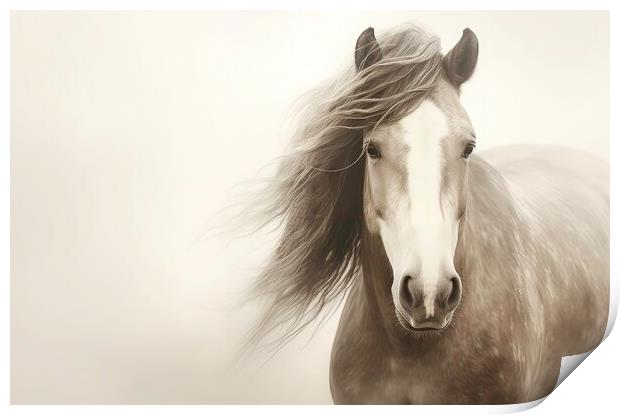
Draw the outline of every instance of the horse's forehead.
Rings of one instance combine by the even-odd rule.
[[[373,133],[373,139],[379,142],[389,141],[388,144],[408,150],[429,142],[443,141],[446,145],[450,144],[450,137],[476,137],[469,118],[464,108],[461,104],[458,92],[453,86],[442,79],[429,96],[416,106],[414,110],[396,123],[378,127]]]
[[[438,145],[442,139],[449,135],[450,131],[450,126],[448,118],[445,112],[431,99],[427,99],[421,103],[413,112],[402,119],[400,123],[403,133],[402,138],[406,143],[409,148],[420,150],[431,145]]]

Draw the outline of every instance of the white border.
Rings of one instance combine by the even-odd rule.
[[[172,405],[164,406],[9,406],[10,365],[9,342],[9,328],[10,210],[9,198],[10,188],[10,126],[9,122],[10,96],[10,10],[280,10],[508,10],[610,10],[611,49],[610,54],[611,73],[618,73],[617,54],[617,20],[613,1],[591,0],[587,2],[562,1],[563,9],[557,9],[556,2],[544,0],[501,1],[464,1],[360,0],[263,0],[259,1],[243,0],[218,1],[210,0],[149,1],[145,0],[120,0],[83,2],[77,1],[55,1],[53,5],[45,1],[9,1],[4,2],[2,41],[0,52],[5,59],[2,68],[2,90],[6,92],[2,101],[1,125],[6,134],[1,135],[0,154],[0,239],[1,249],[0,264],[2,283],[0,290],[0,320],[1,332],[0,353],[2,360],[0,367],[0,398],[3,404],[1,408],[16,412],[33,413],[45,412],[58,413],[107,413],[112,410],[125,412],[154,414],[167,413],[204,413],[205,409],[233,413],[244,409],[267,413],[289,412],[312,413],[318,408],[312,407],[264,406],[260,407],[216,406],[212,407]],[[615,384],[616,371],[619,367],[617,352],[620,345],[620,336],[612,333],[575,374],[567,379],[543,404],[532,411],[540,413],[572,412],[576,410],[593,410],[600,412],[617,406]],[[612,288],[612,315],[616,316],[618,303],[618,222],[615,215],[618,205],[617,193],[612,192],[610,203],[612,212],[611,231],[611,262]],[[415,412],[425,414],[468,413],[474,414],[512,412],[529,408],[530,404],[500,407],[484,406],[416,407]],[[611,116],[610,143],[611,189],[617,188],[619,168],[614,163],[618,161],[618,120]],[[618,84],[611,78],[611,114],[618,114]],[[366,412],[378,410],[373,407],[325,407],[320,410]],[[411,407],[382,407],[380,411],[412,411]]]
[[[9,0],[7,10],[145,10],[283,10],[315,10],[319,11],[340,10],[423,10],[427,11],[434,10],[467,11],[471,10],[490,11],[497,10],[548,11],[593,10],[613,10],[614,1],[606,0],[574,1],[563,1],[562,5],[569,7],[557,8],[557,2],[550,0],[540,0],[506,1],[498,2],[490,0],[469,0],[464,8],[465,2],[457,0],[428,1],[430,0],[385,0],[381,1],[361,0],[220,0],[115,0],[101,1],[57,0],[50,6],[51,1],[37,0]]]

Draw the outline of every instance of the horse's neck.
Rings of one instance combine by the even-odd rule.
[[[364,306],[369,310],[369,318],[373,323],[382,325],[388,333],[394,328],[394,306],[391,291],[391,283],[392,281],[391,268],[383,247],[380,237],[365,230],[362,235],[361,242],[362,279],[364,298],[365,299]]]
[[[515,255],[515,242],[521,232],[519,219],[514,208],[514,204],[502,178],[492,167],[481,160],[477,163],[473,163],[470,172],[471,187],[466,216],[460,228],[459,237],[454,260],[457,271],[462,278],[464,295],[453,323],[443,331],[450,331],[466,332],[470,336],[479,330],[484,330],[480,322],[491,309],[499,310],[500,306],[494,307],[494,303],[504,302],[505,309],[513,305],[505,303],[515,296],[507,295],[511,291],[519,289],[519,278],[507,275],[506,270],[517,269],[518,265]],[[397,325],[391,291],[391,286],[393,278],[391,268],[383,247],[380,237],[365,230],[362,234],[362,263],[364,307],[368,314],[368,318],[373,324],[381,326],[392,344],[402,348],[408,348],[416,340]],[[426,337],[423,342],[427,344],[433,341],[442,341],[446,336]]]

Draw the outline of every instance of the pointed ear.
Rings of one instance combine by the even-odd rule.
[[[478,55],[478,41],[476,36],[472,30],[466,28],[463,32],[462,37],[450,52],[443,58],[444,67],[450,81],[457,87],[468,80],[472,75],[476,66]]]
[[[370,27],[361,33],[356,42],[355,57],[356,70],[361,71],[378,62],[382,57],[382,51],[375,37],[374,28]]]

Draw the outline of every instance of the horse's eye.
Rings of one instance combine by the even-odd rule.
[[[381,157],[381,155],[378,149],[373,143],[369,143],[366,150],[368,155],[371,159],[377,159]]]
[[[471,142],[466,146],[462,156],[464,159],[468,159],[470,155],[471,155],[475,147],[475,143]]]

